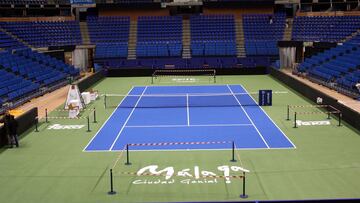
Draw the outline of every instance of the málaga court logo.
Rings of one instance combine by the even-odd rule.
[[[172,166],[166,167],[160,170],[158,165],[151,165],[144,167],[137,171],[136,175],[138,178],[132,182],[132,184],[139,185],[167,185],[176,183],[187,184],[214,184],[218,183],[218,179],[225,179],[226,184],[231,184],[231,178],[241,178],[243,173],[247,173],[250,171],[238,166],[227,166],[229,165],[218,166],[216,170],[211,171],[202,169],[198,166],[194,166],[193,168],[186,168],[177,170]],[[156,179],[150,177],[150,176],[157,177]]]

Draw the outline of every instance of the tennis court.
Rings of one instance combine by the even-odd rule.
[[[231,148],[230,142],[235,142],[237,149],[290,149],[296,147],[257,103],[242,85],[203,85],[201,86],[135,86],[124,96],[108,119],[87,145],[83,151],[122,151],[127,144],[142,143],[160,143],[131,147],[135,150],[164,150],[205,149],[227,149]],[[173,143],[203,143],[209,141],[213,144],[195,144],[185,145]]]

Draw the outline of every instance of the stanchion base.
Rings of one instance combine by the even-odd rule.
[[[113,195],[116,194],[116,191],[109,191],[108,193],[109,195]]]
[[[125,163],[125,165],[131,165],[131,163]]]
[[[86,132],[91,132],[91,130],[87,130]]]
[[[237,162],[237,160],[233,160],[235,159],[229,161],[233,162]]]
[[[244,198],[242,199],[248,198],[248,195],[244,194],[240,195],[240,198]]]

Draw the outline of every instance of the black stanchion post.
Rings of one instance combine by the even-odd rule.
[[[94,108],[93,111],[93,123],[97,123],[96,116],[96,108]]]
[[[327,113],[328,115],[327,119],[330,119],[331,117],[330,113],[331,114],[330,112]]]
[[[48,122],[48,112],[46,107],[45,109],[45,120],[47,124]]]
[[[105,110],[107,106],[106,103],[106,94],[104,94],[104,104]]]
[[[90,120],[88,115],[87,117],[87,132],[91,132],[90,127]]]
[[[241,193],[240,198],[248,198],[248,195],[246,195],[246,181],[245,172],[243,172],[243,182],[242,195]]]
[[[235,144],[233,140],[232,145],[232,157],[231,162],[236,162],[235,157]]]
[[[113,190],[113,176],[112,169],[110,169],[110,191],[108,193],[109,195],[113,195],[116,194],[116,191]]]
[[[339,118],[338,119],[339,121],[338,126],[341,126],[342,114],[343,113],[339,113]]]
[[[295,111],[294,116],[294,128],[297,128],[297,122],[296,124],[297,117],[297,113]]]
[[[125,165],[131,165],[131,163],[129,161],[129,146],[127,143],[126,148],[126,157],[127,161],[126,161]]]
[[[287,120],[290,120],[290,114],[289,116],[290,112],[290,108],[288,104],[287,106]]]

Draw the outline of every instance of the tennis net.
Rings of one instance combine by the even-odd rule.
[[[166,108],[199,107],[215,107],[238,106],[258,106],[258,93],[254,93],[250,94],[246,93],[233,94],[229,93],[216,93],[212,94],[171,94],[129,95],[108,94],[104,95],[104,103],[106,108]]]

